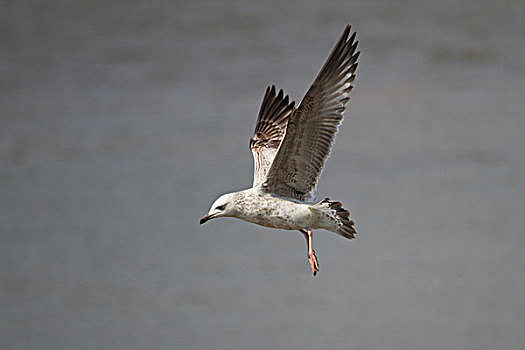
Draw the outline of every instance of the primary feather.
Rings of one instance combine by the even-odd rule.
[[[285,133],[287,123],[295,105],[294,101],[289,102],[289,96],[285,96],[282,88],[277,95],[275,85],[268,87],[264,96],[257,120],[253,137],[250,140],[250,146],[254,159],[254,172],[253,187],[259,185],[266,177],[266,175],[272,163],[278,148]]]
[[[351,27],[347,26],[317,77],[299,105],[289,117],[284,137],[263,182],[264,190],[273,194],[301,201],[312,201],[316,198],[314,193],[326,159],[330,153],[338,128],[342,121],[344,112],[351,92],[357,66],[357,59],[360,53],[355,51],[358,43],[355,39],[355,33],[350,36]]]

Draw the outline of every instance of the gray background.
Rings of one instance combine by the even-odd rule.
[[[362,1],[331,2],[293,1],[256,2],[228,1],[169,2],[111,1],[72,2],[14,1],[2,2],[0,36],[0,200],[0,272],[1,276],[0,349],[520,349],[525,343],[525,58],[524,1]],[[310,275],[303,237],[297,232],[271,230],[230,219],[215,220],[202,227],[197,222],[219,194],[251,186],[252,162],[248,144],[265,87],[273,82],[299,101],[348,22],[357,29],[362,55],[350,108],[320,183],[318,195],[342,200],[357,221],[360,236],[352,243],[325,231],[316,232],[315,244],[322,270],[316,279]]]

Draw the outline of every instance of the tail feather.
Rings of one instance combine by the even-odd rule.
[[[354,239],[357,234],[355,227],[354,229],[355,222],[351,219],[349,211],[343,208],[342,203],[338,201],[333,201],[328,198],[326,198],[315,206],[325,209],[330,209],[332,216],[335,221],[335,232],[344,237],[350,239]]]

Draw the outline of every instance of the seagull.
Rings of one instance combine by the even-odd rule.
[[[298,106],[285,95],[281,88],[277,94],[275,84],[267,88],[259,112],[253,137],[249,141],[254,160],[253,186],[245,190],[222,195],[212,205],[208,213],[200,220],[200,224],[219,217],[233,217],[252,223],[271,228],[300,231],[306,239],[308,258],[313,276],[319,271],[319,263],[313,247],[313,229],[324,229],[338,234],[347,239],[353,239],[357,233],[349,211],[343,208],[342,203],[328,198],[316,203],[315,191],[326,160],[330,153],[352,89],[360,52],[355,52],[358,44],[355,31],[351,36],[351,26],[347,25],[341,36],[315,80]]]

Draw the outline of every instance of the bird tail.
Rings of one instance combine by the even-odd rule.
[[[348,239],[354,239],[357,234],[355,227],[354,229],[355,222],[351,219],[349,211],[343,208],[342,203],[338,201],[333,201],[326,197],[324,200],[312,206],[314,208],[320,211],[323,215],[322,215],[324,223],[323,228],[336,233]]]

